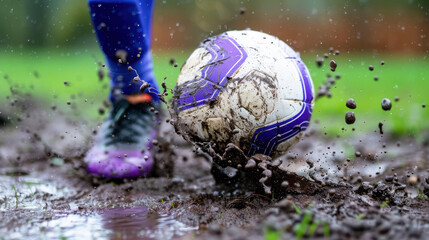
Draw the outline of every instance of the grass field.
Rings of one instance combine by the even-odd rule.
[[[422,129],[429,129],[429,106],[423,109],[422,104],[429,104],[429,60],[423,56],[375,56],[360,54],[343,54],[333,57],[338,64],[337,71],[331,75],[340,74],[342,78],[333,86],[331,99],[323,98],[316,102],[313,120],[318,119],[320,128],[330,134],[350,133],[352,126],[358,131],[370,131],[378,129],[378,123],[383,122],[386,130],[392,130],[398,134],[419,135]],[[65,103],[70,100],[77,108],[80,114],[89,119],[102,119],[98,114],[97,110],[108,95],[107,78],[102,82],[98,81],[97,72],[98,68],[97,61],[103,61],[102,53],[96,48],[85,51],[56,52],[44,50],[20,53],[1,52],[0,59],[0,96],[1,102],[8,101],[5,97],[11,95],[9,88],[10,83],[17,89],[25,93],[29,92],[34,96],[38,97],[48,104],[54,104],[66,112],[71,108]],[[155,70],[158,80],[167,77],[167,86],[172,88],[180,71],[180,67],[191,51],[182,52],[154,52]],[[316,90],[326,79],[326,74],[331,72],[329,68],[329,60],[326,60],[322,68],[317,68],[314,60],[316,56],[312,54],[303,56],[312,76]],[[344,104],[349,97],[356,99],[357,107],[354,111],[357,119],[356,123],[351,126],[347,126],[344,121],[344,114],[348,111]],[[392,111],[383,111],[380,106],[382,98],[389,98],[393,104]],[[168,63],[173,56],[180,66],[175,68]],[[370,64],[376,68],[372,72],[367,69]],[[380,78],[377,82],[372,79],[376,75]],[[400,98],[399,102],[394,101],[395,95]],[[381,60],[387,63],[383,66],[379,65]],[[64,81],[69,81],[69,86],[64,86]],[[340,129],[345,126],[345,131]],[[88,102],[83,101],[88,98]]]

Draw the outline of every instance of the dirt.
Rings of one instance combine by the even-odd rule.
[[[330,68],[332,72],[336,72],[335,71],[337,67],[337,62],[336,64],[335,60],[331,60],[330,63]]]
[[[171,125],[165,121],[156,145],[156,169],[152,177],[117,181],[112,181],[91,176],[86,173],[82,157],[91,145],[95,124],[82,119],[69,117],[59,108],[55,110],[23,95],[17,95],[0,107],[0,228],[0,235],[5,239],[71,239],[76,238],[143,239],[274,239],[313,238],[354,239],[425,239],[429,232],[429,133],[419,140],[407,136],[398,137],[385,132],[381,134],[377,131],[365,134],[330,136],[315,130],[323,128],[315,121],[296,146],[285,155],[274,159],[261,155],[248,158],[240,154],[240,150],[230,144],[226,153],[218,159],[213,160],[219,164],[212,167],[212,157],[184,141],[181,137],[175,134]],[[231,165],[241,170],[235,172]]]
[[[382,109],[385,111],[390,111],[392,107],[391,101],[389,99],[385,98],[384,98],[381,103]]]
[[[345,122],[350,125],[351,124],[353,124],[356,120],[356,118],[354,112],[347,112],[345,116]]]
[[[351,98],[346,101],[346,106],[351,109],[356,109],[356,104],[354,100],[354,99]]]

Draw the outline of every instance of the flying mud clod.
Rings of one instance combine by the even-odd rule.
[[[390,100],[386,98],[384,98],[381,103],[382,108],[384,111],[388,111],[391,110],[392,106],[392,104]]]

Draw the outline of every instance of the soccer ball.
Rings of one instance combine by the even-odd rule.
[[[197,143],[205,143],[210,142],[216,152],[222,153],[230,142],[243,150],[246,155],[251,156],[258,153],[271,156],[283,153],[299,140],[304,130],[308,127],[314,104],[314,90],[310,75],[300,56],[285,43],[277,38],[264,33],[250,30],[229,31],[203,41],[187,60],[183,66],[173,93],[171,113],[175,122],[176,130],[189,141]]]

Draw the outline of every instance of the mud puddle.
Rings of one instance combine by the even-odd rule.
[[[97,209],[91,214],[80,214],[77,209],[70,211],[44,211],[43,214],[52,217],[40,218],[35,217],[27,223],[26,227],[23,226],[17,229],[12,226],[5,232],[2,231],[2,235],[8,239],[21,239],[29,237],[33,239],[132,239],[176,239],[181,237],[187,233],[197,229],[197,227],[191,227],[177,221],[171,216],[164,214],[149,213],[149,208],[142,206],[130,208]],[[33,211],[29,211],[25,214],[36,216],[42,214],[37,209]],[[12,211],[11,214],[18,212]],[[71,207],[74,204],[70,203]]]
[[[190,232],[198,230],[198,226],[192,226],[179,222],[170,213],[152,211],[151,208],[157,204],[153,199],[149,205],[147,201],[140,201],[132,197],[124,196],[122,187],[124,183],[118,183],[110,182],[105,184],[99,191],[96,185],[81,178],[78,174],[68,171],[70,166],[66,164],[50,166],[49,161],[44,162],[26,163],[24,168],[19,167],[11,168],[4,167],[0,173],[0,191],[2,195],[0,201],[0,218],[7,221],[0,221],[0,235],[5,239],[23,239],[27,238],[36,239],[177,239]],[[116,189],[112,191],[106,191],[105,186]],[[98,199],[99,195],[104,195],[108,198]],[[148,197],[144,198],[145,193],[138,198],[150,199]],[[125,191],[131,191],[128,186]],[[164,203],[164,198],[159,201]]]

